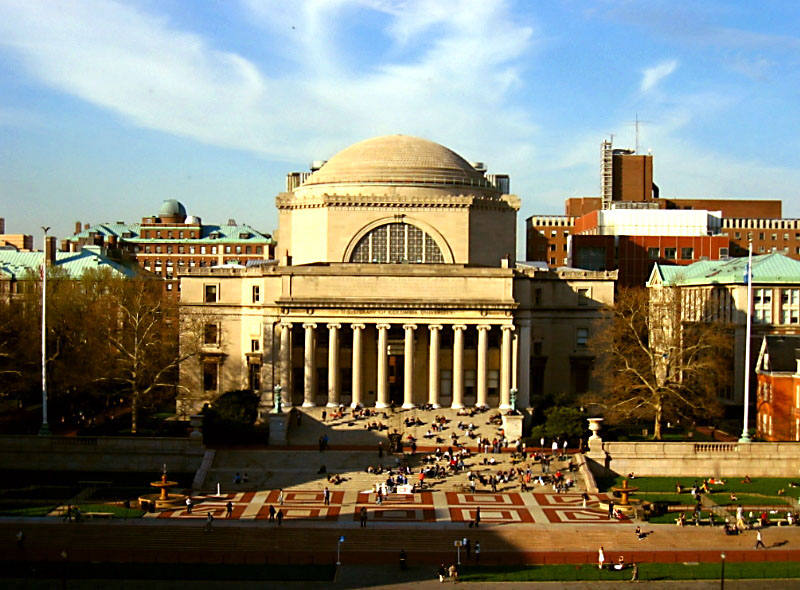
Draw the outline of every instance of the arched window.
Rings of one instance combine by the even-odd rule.
[[[377,227],[362,237],[354,249],[350,261],[356,263],[397,263],[401,262],[416,263],[445,263],[444,258],[440,249],[432,237],[417,227],[407,223],[390,223]]]

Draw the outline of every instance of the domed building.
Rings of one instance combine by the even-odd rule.
[[[278,385],[285,405],[446,406],[531,407],[531,396],[587,390],[590,385],[591,355],[585,343],[602,306],[613,299],[614,273],[549,269],[516,263],[516,219],[521,199],[509,193],[509,176],[488,174],[483,163],[471,163],[445,146],[423,139],[399,134],[363,140],[312,166],[311,170],[287,175],[287,190],[276,197],[279,220],[275,261],[243,268],[190,268],[181,275],[181,300],[184,313],[208,318],[213,336],[196,362],[182,364],[179,413],[193,413],[225,391],[244,388],[261,392],[264,407],[271,406]]]

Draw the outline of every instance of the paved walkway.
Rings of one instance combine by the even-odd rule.
[[[150,518],[205,520],[209,512],[217,519],[254,521],[268,519],[270,506],[282,510],[286,520],[335,527],[359,526],[361,507],[366,510],[370,522],[405,524],[421,523],[456,524],[462,525],[475,520],[478,510],[483,524],[577,524],[610,525],[630,524],[628,520],[609,520],[607,511],[598,507],[598,502],[608,498],[603,494],[591,495],[587,507],[583,508],[580,494],[560,494],[549,492],[549,485],[533,492],[515,493],[486,493],[427,491],[414,494],[390,494],[378,505],[376,492],[331,490],[329,503],[324,502],[324,491],[291,489],[283,492],[283,504],[278,503],[280,492],[276,490],[193,496],[194,504],[191,514],[184,508],[145,515]],[[232,503],[233,513],[228,518],[226,510],[228,502]]]

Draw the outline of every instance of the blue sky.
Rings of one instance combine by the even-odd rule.
[[[486,162],[490,172],[511,174],[512,189],[523,201],[517,230],[522,235],[524,218],[537,213],[562,213],[565,197],[599,194],[599,143],[613,133],[615,147],[635,147],[634,119],[640,119],[640,151],[653,150],[656,181],[663,197],[783,199],[785,217],[800,217],[800,8],[795,2],[576,1],[250,0],[35,1],[0,0],[0,212],[10,233],[33,233],[39,244],[42,224],[61,237],[72,234],[74,222],[134,221],[156,212],[164,198],[177,198],[209,224],[235,219],[269,232],[278,224],[273,199],[284,188],[286,172],[307,169],[310,160],[325,159],[357,140],[390,133],[418,135],[446,145],[469,160]]]

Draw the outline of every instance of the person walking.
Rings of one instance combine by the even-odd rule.
[[[383,444],[384,443],[380,442],[378,444],[378,457],[381,458],[383,457]]]
[[[269,522],[274,522],[275,520],[276,512],[276,508],[275,510],[274,505],[270,505],[269,508]]]
[[[276,516],[277,522],[279,527],[282,526],[282,521],[284,517],[284,513],[283,513],[282,509],[278,509]]]
[[[325,487],[324,491],[323,492],[324,505],[330,505],[330,491],[328,487]]]
[[[764,549],[766,548],[764,543],[763,542],[762,534],[760,530],[758,531],[757,532],[756,539],[756,543],[754,549],[760,548]]]
[[[477,539],[474,544],[474,550],[476,561],[477,562],[479,562],[480,558],[480,554],[481,548],[480,543]]]
[[[449,574],[454,583],[458,583],[458,569],[456,564],[452,564],[449,569]]]
[[[366,528],[367,520],[367,512],[366,508],[362,506],[360,510],[360,527],[362,528]]]
[[[447,570],[442,562],[437,572],[439,579],[440,583],[444,582],[447,575]]]
[[[214,518],[212,513],[208,511],[207,516],[206,523],[204,528],[204,532],[213,532],[213,524]]]
[[[284,494],[282,489],[279,489],[278,500],[279,505],[282,506],[284,503]]]
[[[400,569],[402,570],[406,570],[407,568],[407,556],[404,550],[405,549],[401,549],[400,556],[399,555],[400,565]]]
[[[603,569],[604,564],[605,560],[604,548],[601,546],[598,551],[598,565],[599,569]]]
[[[232,517],[233,509],[233,505],[232,501],[228,501],[226,505],[226,518],[230,518]]]
[[[480,510],[481,510],[480,506],[476,507],[475,521],[475,527],[478,528],[481,519]]]
[[[464,549],[467,561],[471,560],[471,547],[469,539],[465,537],[462,541],[462,545]]]

